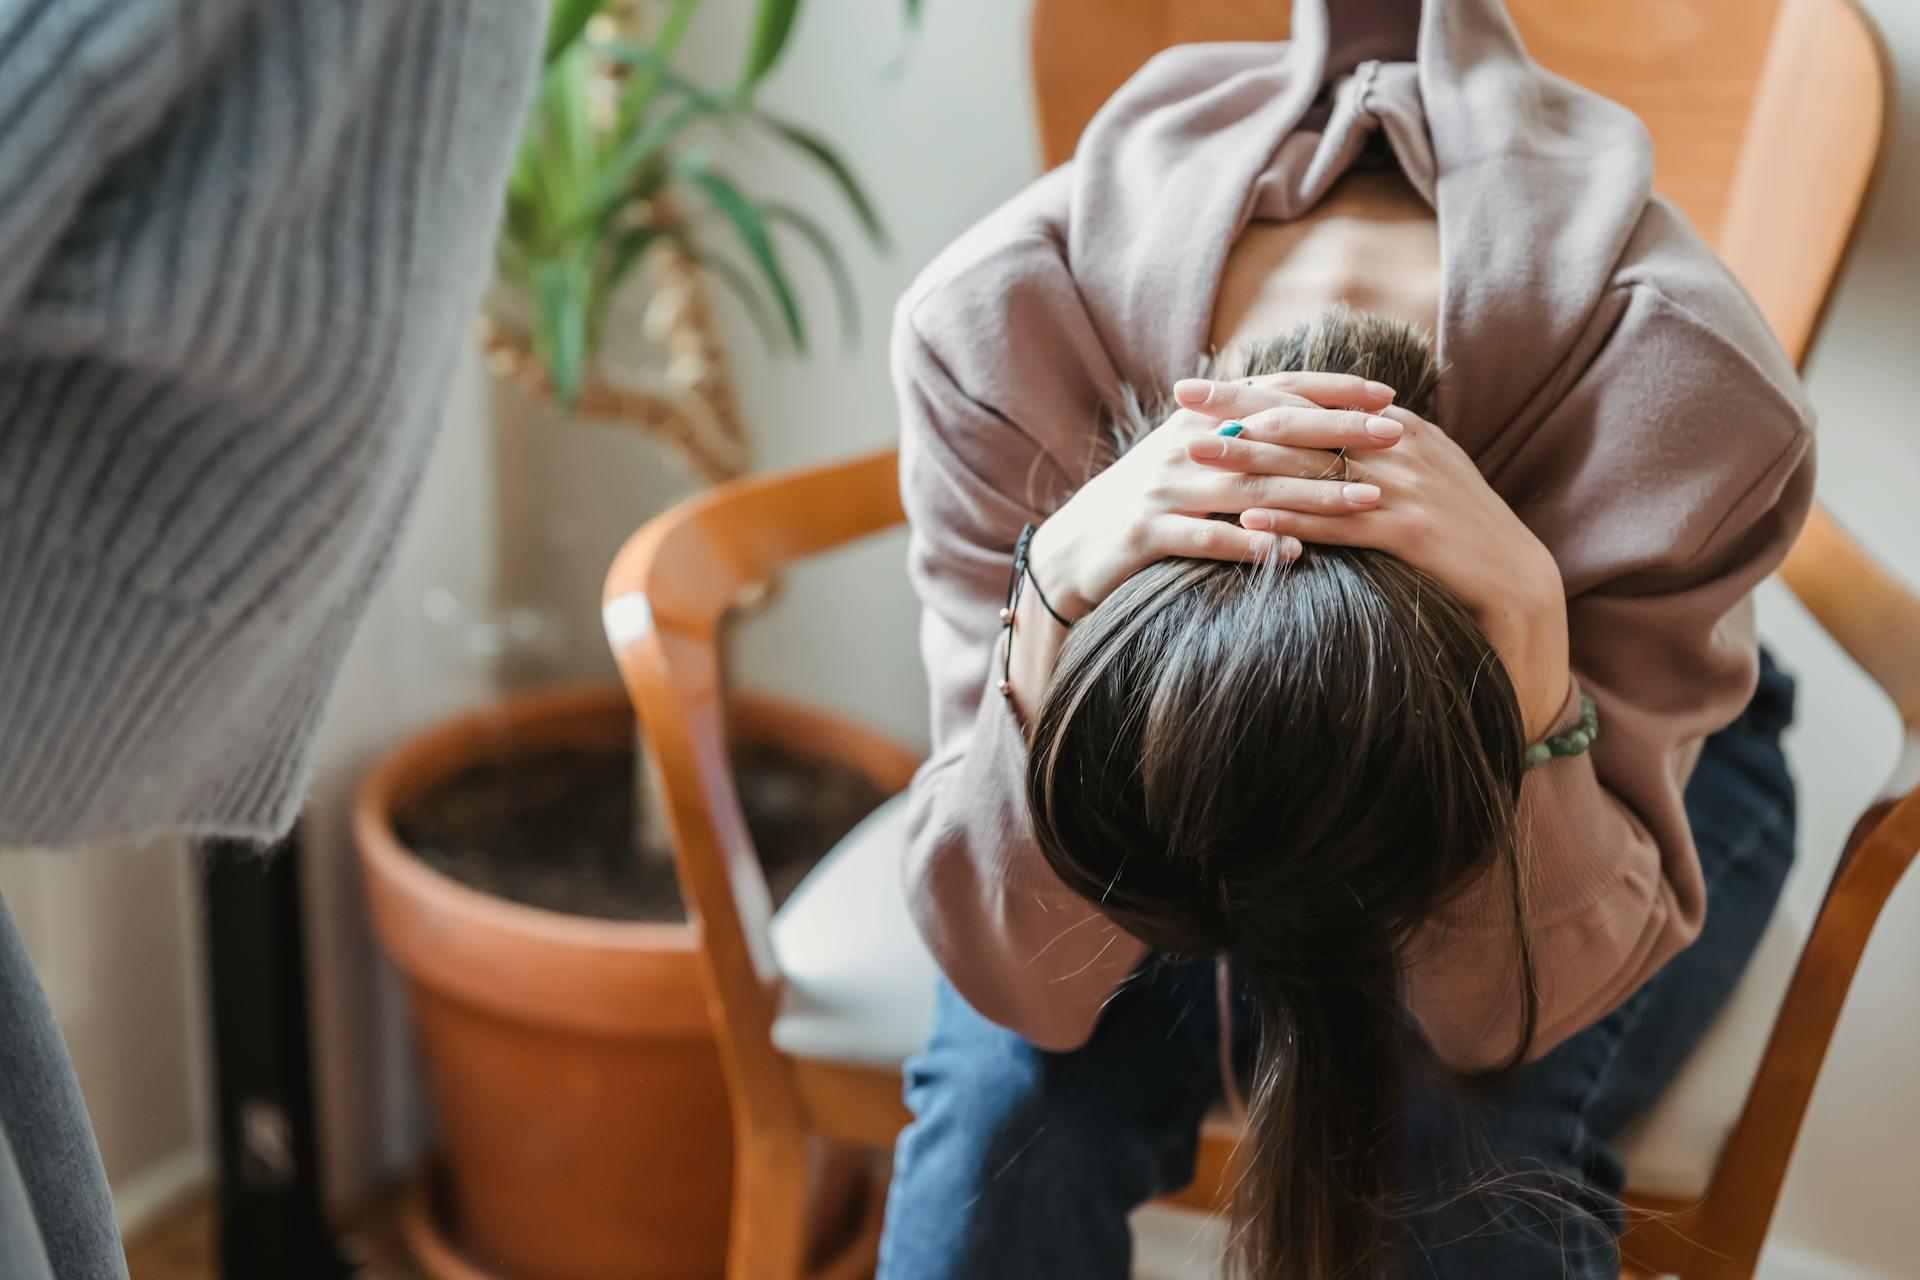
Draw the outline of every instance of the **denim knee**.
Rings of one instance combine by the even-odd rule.
[[[1136,1112],[1119,1093],[1115,1064],[1091,1060],[1083,1054],[1051,1054],[992,1024],[964,1025],[956,1035],[955,1018],[942,1018],[942,1032],[905,1069],[905,1097],[917,1120],[905,1138],[924,1147],[936,1145],[949,1176],[971,1184],[976,1195],[1019,1195],[1022,1184],[1064,1177],[1080,1184],[1118,1174],[1123,1182],[1138,1183],[1140,1198],[1150,1198],[1162,1176],[1180,1177],[1179,1147],[1194,1144],[1194,1121],[1168,1126]]]
[[[1199,1123],[1212,1077],[1211,1063],[1201,1052],[1212,1024],[1185,1025],[1186,991],[1149,982],[1114,1005],[1091,1043],[1073,1053],[1048,1053],[980,1017],[942,983],[928,1049],[907,1063],[905,1093],[915,1118],[898,1140],[879,1267],[882,1280],[1078,1280],[1126,1275],[1131,1252],[1127,1217],[1132,1209],[1191,1176]]]

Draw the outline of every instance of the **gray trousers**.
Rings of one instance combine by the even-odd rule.
[[[126,1280],[128,1274],[106,1179],[78,1083],[63,1040],[4,902],[0,902],[0,1280]]]

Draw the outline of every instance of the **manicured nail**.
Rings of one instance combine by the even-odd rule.
[[[1271,513],[1263,510],[1251,509],[1242,513],[1241,521],[1244,527],[1250,530],[1259,531],[1270,529],[1273,521]]]
[[[1385,440],[1396,440],[1404,433],[1402,424],[1390,418],[1375,416],[1366,419],[1365,428],[1370,436]]]
[[[1342,495],[1350,503],[1358,505],[1370,504],[1379,500],[1381,492],[1378,486],[1368,483],[1351,483],[1343,486]]]
[[[1217,459],[1223,457],[1228,450],[1225,441],[1215,437],[1204,437],[1193,440],[1189,445],[1190,455],[1198,459]]]
[[[1367,391],[1374,396],[1392,399],[1396,393],[1391,387],[1379,382],[1370,380],[1365,383]]]
[[[1174,385],[1174,393],[1177,399],[1184,403],[1203,404],[1210,398],[1212,385],[1208,380],[1189,378],[1177,381]]]
[[[1235,437],[1241,435],[1245,429],[1245,424],[1236,420],[1227,422],[1218,429],[1216,434],[1223,437]]]

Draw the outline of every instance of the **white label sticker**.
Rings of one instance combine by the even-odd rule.
[[[639,592],[630,592],[604,602],[602,611],[603,627],[609,644],[616,654],[652,632],[654,628],[652,611],[648,600]]]

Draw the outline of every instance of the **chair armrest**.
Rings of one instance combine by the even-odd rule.
[[[889,449],[853,459],[769,476],[745,477],[689,498],[646,524],[619,550],[606,579],[602,603],[617,619],[622,614],[689,635],[710,638],[720,618],[748,589],[768,581],[790,563],[891,527],[905,519],[899,499],[897,450]],[[619,657],[621,636],[609,635]]]
[[[1720,1170],[1705,1211],[1733,1222],[1765,1222],[1772,1214],[1807,1107],[1857,968],[1881,911],[1920,848],[1920,737],[1910,734],[1895,783],[1906,789],[1868,807],[1844,850],[1778,1014],[1761,1064],[1734,1132],[1720,1158]]]
[[[710,1001],[725,1051],[736,1068],[736,1102],[765,1123],[791,1123],[794,1098],[769,1037],[779,971],[768,934],[771,900],[734,787],[727,743],[729,710],[717,641],[721,620],[744,594],[799,559],[900,523],[896,451],[888,450],[852,460],[772,476],[743,478],[694,496],[651,520],[630,538],[614,559],[603,590],[603,615],[612,649],[647,746],[647,812],[666,815],[682,886],[698,930]],[[802,721],[786,716],[791,735],[810,733],[857,747],[858,764],[893,785],[905,785],[912,758],[846,726],[837,734],[819,732],[828,719],[813,713]],[[757,719],[763,728],[783,717],[762,699]]]
[[[1822,507],[1816,507],[1780,571],[1785,582],[1831,636],[1892,700],[1910,734],[1920,734],[1920,597],[1867,553]]]

